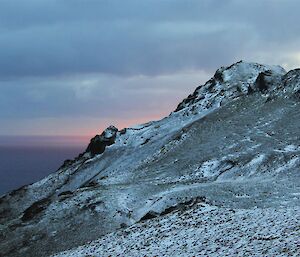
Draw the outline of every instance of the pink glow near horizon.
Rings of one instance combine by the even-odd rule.
[[[142,117],[131,119],[115,121],[110,124],[103,125],[99,127],[95,128],[91,128],[90,130],[82,130],[80,134],[79,132],[78,135],[74,135],[74,137],[77,137],[79,141],[80,140],[85,140],[86,138],[90,138],[96,135],[97,134],[99,134],[106,128],[110,125],[112,125],[116,126],[119,130],[141,124],[151,121],[158,120],[162,118],[166,115],[166,112],[161,112],[163,113],[159,113]]]
[[[129,127],[155,120],[161,119],[162,117],[166,115],[166,112],[162,112],[160,113],[146,116],[133,119],[121,120],[117,120],[114,122],[100,126],[94,125],[89,129],[81,129],[79,125],[75,130],[71,132],[74,134],[64,135],[18,135],[4,136],[0,136],[0,147],[45,147],[49,148],[54,147],[81,147],[83,148],[87,146],[91,138],[98,134],[101,134],[104,129],[110,125],[116,126],[119,130],[123,128]]]

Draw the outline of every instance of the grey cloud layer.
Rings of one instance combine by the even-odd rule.
[[[213,69],[221,63],[229,63],[248,51],[275,49],[282,46],[282,42],[286,43],[288,48],[294,48],[299,41],[298,30],[299,32],[298,12],[300,5],[299,1],[152,1],[52,1],[9,1],[1,1],[0,16],[0,73],[0,77],[37,76],[43,76],[92,72],[107,73],[121,75],[144,74],[158,74],[192,68]],[[294,44],[286,42],[293,39]]]
[[[151,77],[147,76],[121,77],[92,74],[81,76],[48,79],[46,80],[26,78],[17,81],[13,80],[4,81],[1,83],[0,106],[0,119],[7,119],[11,117],[17,118],[60,117],[88,117],[111,118],[136,118],[142,115],[149,115],[156,113],[170,111],[175,107],[176,103],[174,100],[178,101],[196,86],[195,81],[199,81],[203,82],[209,78],[206,73],[197,72],[197,73],[188,73],[166,76]]]
[[[132,0],[124,1],[86,0],[2,0],[0,4],[0,118],[2,122],[10,120],[14,125],[18,120],[60,117],[91,117],[123,119],[158,113],[174,107],[179,99],[193,90],[197,83],[209,77],[216,68],[242,59],[273,64],[283,64],[287,69],[300,65],[300,44],[300,24],[298,16],[300,5],[299,0],[255,0],[251,1],[235,0],[181,0]],[[8,125],[6,131],[0,130],[0,134],[10,130]]]

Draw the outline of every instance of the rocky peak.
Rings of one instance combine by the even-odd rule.
[[[239,96],[251,93],[255,91],[264,91],[281,83],[282,76],[286,74],[286,72],[281,66],[264,65],[256,63],[251,63],[240,61],[227,67],[222,67],[217,70],[212,78],[203,85],[197,87],[193,94],[190,95],[181,102],[177,107],[175,113],[187,107],[194,106],[200,106],[201,109],[207,109],[213,106],[219,106],[223,103],[231,99],[233,99]]]
[[[218,69],[216,73],[222,74],[223,80],[224,81],[221,81],[226,83],[240,81],[246,83],[254,83],[259,74],[263,72],[268,72],[272,74],[277,74],[281,76],[285,74],[286,72],[281,66],[267,65],[255,63],[252,63],[241,61],[238,62],[233,64],[227,67],[222,67]]]

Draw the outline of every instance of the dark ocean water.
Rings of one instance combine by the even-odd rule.
[[[19,146],[15,145],[11,146],[0,146],[0,195],[7,192],[20,187],[37,181],[58,169],[62,164],[65,159],[72,159],[84,150],[84,146],[73,145],[71,146],[64,146],[60,145],[58,146],[52,145],[51,147],[37,146]]]

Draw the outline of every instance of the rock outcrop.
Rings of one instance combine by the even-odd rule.
[[[104,152],[106,147],[111,145],[115,143],[115,141],[118,130],[117,128],[113,126],[109,126],[108,128],[103,131],[101,135],[97,135],[93,138],[91,140],[86,150],[86,152],[89,152],[93,156],[97,154],[100,154]]]

